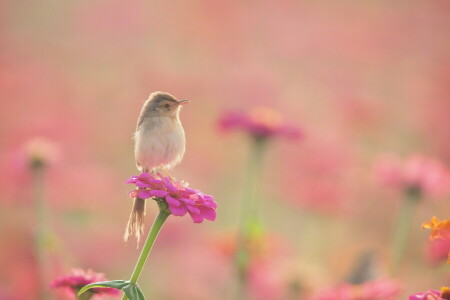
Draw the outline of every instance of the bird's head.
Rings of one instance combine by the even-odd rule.
[[[162,92],[154,92],[149,96],[147,109],[152,113],[160,115],[175,116],[183,105],[189,102],[189,100],[178,100],[173,96],[168,93]]]

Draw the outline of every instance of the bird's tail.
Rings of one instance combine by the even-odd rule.
[[[126,228],[125,232],[124,237],[125,242],[127,242],[130,236],[135,235],[137,242],[137,247],[139,247],[140,238],[144,231],[144,227],[145,205],[145,199],[138,198],[134,198],[133,205]]]

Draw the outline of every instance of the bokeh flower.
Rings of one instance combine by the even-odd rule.
[[[246,284],[244,293],[249,299],[256,300],[262,300],[281,299],[288,288],[288,283],[286,279],[286,267],[287,261],[292,255],[290,247],[287,241],[280,237],[272,234],[256,234],[258,235],[248,236],[241,245],[235,235],[228,235],[220,237],[216,242],[214,246],[222,256],[225,262],[230,262],[237,259],[238,252],[245,250],[245,265],[240,264],[239,274],[243,276]],[[242,247],[245,249],[238,249]]]
[[[267,107],[256,107],[248,112],[234,112],[232,111],[224,113],[219,120],[219,128],[223,131],[240,130],[246,132],[256,139],[262,139],[274,137],[283,137],[292,140],[302,138],[303,134],[299,128],[285,122],[279,112]]]
[[[426,292],[417,293],[409,296],[407,300],[450,300],[450,288],[446,287],[441,287],[441,291],[433,290],[429,290]]]
[[[32,167],[37,167],[51,163],[57,161],[60,157],[60,151],[57,145],[45,138],[41,137],[36,137],[27,142],[24,148],[24,150],[28,163]]]
[[[423,222],[422,228],[431,230],[430,239],[431,243],[429,249],[431,257],[439,260],[442,256],[446,254],[447,258],[447,263],[450,264],[450,219],[446,220],[440,220],[436,217],[432,217],[430,222]]]
[[[424,222],[422,226],[422,228],[431,230],[430,236],[430,240],[443,239],[450,239],[450,219],[446,220],[440,220],[436,217],[432,217],[429,222]]]
[[[408,300],[438,300],[442,299],[440,296],[440,292],[436,290],[428,290],[427,292],[421,293],[417,293],[409,296]]]
[[[407,192],[413,192],[419,195],[430,196],[436,197],[445,195],[450,192],[450,173],[446,166],[436,159],[417,154],[415,154],[402,161],[393,156],[384,156],[377,161],[375,168],[375,176],[378,182],[386,187],[395,188],[399,188]]]
[[[401,292],[401,287],[399,283],[390,279],[381,279],[377,280],[369,281],[359,285],[343,284],[331,289],[328,289],[317,294],[310,300],[392,300],[397,299]]]
[[[205,194],[197,190],[188,187],[187,183],[183,181],[175,181],[160,174],[154,175],[144,172],[137,176],[133,176],[125,182],[127,183],[134,184],[139,188],[129,193],[130,197],[143,199],[154,198],[157,200],[161,200],[166,202],[171,213],[176,216],[183,216],[188,212],[192,219],[196,223],[202,223],[206,219],[214,222],[216,215],[217,204],[214,200],[213,196]]]
[[[438,240],[431,241],[427,244],[426,249],[426,257],[430,262],[434,264],[438,264],[445,260],[449,265],[450,263],[450,239],[436,239]]]
[[[81,269],[73,269],[70,275],[66,275],[59,278],[52,282],[51,285],[52,288],[62,288],[66,290],[73,295],[77,295],[78,291],[84,286],[95,282],[106,281],[106,279],[102,273],[97,273],[89,269],[90,270],[85,271]],[[110,288],[94,288],[89,290],[89,293],[97,295],[120,295],[120,291],[116,289]]]
[[[410,225],[413,219],[413,214],[418,204],[422,199],[446,196],[450,191],[450,174],[445,165],[436,159],[417,154],[414,154],[402,161],[393,156],[385,156],[379,159],[375,167],[375,175],[378,182],[383,186],[396,189],[403,193],[404,197],[403,205],[398,214],[394,232],[393,231],[391,262],[392,273],[395,274],[399,269],[407,247]]]

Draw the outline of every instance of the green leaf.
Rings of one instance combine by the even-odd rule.
[[[112,288],[121,289],[128,285],[129,283],[129,281],[119,280],[114,280],[112,281],[108,281],[92,283],[85,286],[78,291],[78,295],[80,295],[88,290],[92,288]]]
[[[145,297],[140,289],[137,285],[133,284],[130,284],[122,288],[129,300],[145,300]]]
[[[140,298],[138,299],[142,300],[145,300],[145,297],[139,287],[136,286],[137,290],[138,293]]]

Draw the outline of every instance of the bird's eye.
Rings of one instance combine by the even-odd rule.
[[[167,103],[163,105],[165,106],[164,107],[167,109],[171,106]]]

